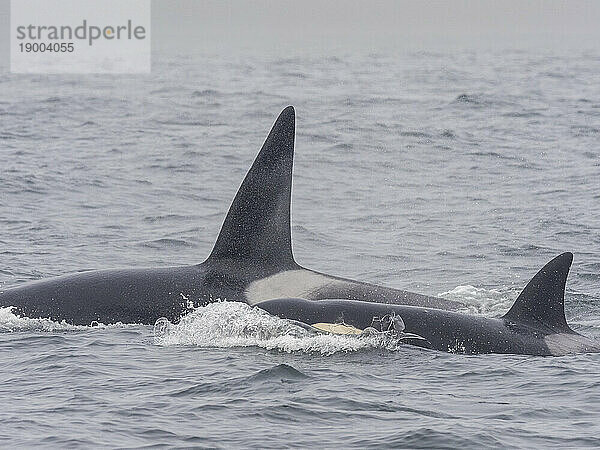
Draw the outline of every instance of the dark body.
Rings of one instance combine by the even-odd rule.
[[[259,303],[257,306],[278,317],[295,320],[308,324],[325,323],[343,323],[361,329],[369,327],[378,328],[379,320],[389,315],[396,315],[401,317],[406,326],[406,332],[417,334],[425,339],[409,339],[410,344],[436,350],[469,354],[492,353],[501,353],[547,355],[552,355],[543,339],[544,334],[534,328],[511,322],[501,318],[491,319],[435,309],[408,306],[330,299],[332,300],[309,301],[302,299],[278,299]]]
[[[304,269],[295,262],[292,252],[290,221],[290,209],[295,129],[295,114],[292,107],[288,107],[280,114],[234,199],[211,254],[207,260],[198,265],[164,268],[107,270],[83,272],[27,283],[0,291],[0,306],[13,307],[17,314],[33,318],[43,317],[75,324],[87,325],[94,321],[108,324],[117,322],[153,324],[161,316],[175,322],[192,307],[200,306],[219,299],[254,304],[265,300],[282,297],[300,297],[312,300],[328,298],[338,298],[422,306],[452,310],[463,306],[456,302],[405,291],[335,277]]]
[[[568,326],[564,314],[564,292],[566,280],[572,260],[572,254],[564,253],[551,261],[537,273],[519,296],[508,313],[501,318],[487,318],[428,308],[332,299],[317,301],[309,301],[302,299],[279,299],[258,303],[259,307],[276,316],[312,325],[319,323],[343,323],[363,330],[371,326],[383,332],[382,325],[391,323],[390,317],[401,316],[407,333],[417,334],[424,339],[408,339],[410,344],[442,351],[470,354],[493,353],[525,354],[546,356],[582,352],[600,352],[600,344],[576,333]]]
[[[172,321],[176,321],[194,306],[198,306],[220,298],[240,299],[240,294],[233,285],[236,281],[231,277],[226,278],[221,272],[202,265],[180,267],[89,271],[31,282],[19,287],[5,290],[0,296],[3,305],[15,306],[15,313],[30,317],[41,317],[81,325],[88,325],[94,321],[107,324],[120,322],[131,323],[153,324],[159,317],[166,317]]]

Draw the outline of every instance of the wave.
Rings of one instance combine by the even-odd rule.
[[[191,95],[193,97],[214,97],[222,94],[221,93],[221,92],[217,90],[213,89],[206,89],[202,90],[194,90]]]
[[[181,239],[162,238],[154,240],[142,242],[140,245],[144,247],[156,249],[160,249],[178,247],[193,247],[193,244],[185,240]]]

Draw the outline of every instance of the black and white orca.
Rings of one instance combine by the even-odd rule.
[[[544,266],[525,287],[509,311],[500,318],[489,318],[425,307],[332,299],[315,301],[296,298],[277,299],[258,303],[258,307],[281,318],[293,320],[316,330],[326,330],[346,334],[357,334],[373,328],[377,331],[394,331],[402,333],[404,343],[442,351],[469,354],[500,353],[557,356],[575,353],[600,352],[600,343],[579,334],[572,330],[567,323],[564,312],[564,299],[566,280],[573,258],[572,253],[563,253]]]
[[[332,298],[456,310],[463,306],[457,302],[328,275],[304,268],[296,263],[292,251],[290,221],[290,209],[295,132],[295,111],[290,105],[280,114],[234,199],[210,256],[202,264],[179,267],[125,269],[88,271],[35,281],[4,289],[0,294],[0,306],[13,308],[14,313],[31,318],[48,318],[73,324],[85,325],[95,322],[110,324],[115,322],[153,324],[158,318],[165,317],[175,322],[192,308],[220,300],[244,302],[253,305],[266,300],[284,297],[300,297],[311,301]]]

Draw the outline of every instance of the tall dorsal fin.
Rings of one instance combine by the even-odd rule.
[[[523,323],[552,330],[556,332],[573,332],[567,324],[564,312],[564,297],[566,281],[573,258],[573,253],[567,252],[554,258],[537,273],[526,286],[504,318],[509,321]]]
[[[243,259],[258,261],[262,264],[288,268],[295,266],[291,244],[290,209],[295,129],[295,112],[293,106],[288,106],[279,115],[255,160],[239,189],[228,212],[209,259]]]

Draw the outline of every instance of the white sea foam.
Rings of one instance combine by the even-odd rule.
[[[0,307],[0,332],[36,331],[52,332],[59,331],[66,331],[87,330],[91,328],[99,328],[120,327],[125,326],[120,323],[109,325],[96,322],[86,326],[74,325],[70,324],[63,320],[59,322],[46,318],[34,318],[22,317],[13,312],[14,307]]]
[[[166,319],[158,319],[154,329],[154,344],[165,346],[183,345],[205,347],[257,347],[285,352],[321,353],[326,356],[340,352],[351,352],[372,348],[383,348],[395,351],[400,345],[399,339],[384,333],[376,333],[358,336],[323,334],[312,333],[291,321],[278,318],[258,308],[243,303],[223,301],[200,307],[182,318],[179,324],[172,324]]]
[[[506,313],[510,308],[519,294],[518,290],[503,290],[479,288],[471,285],[460,285],[449,291],[440,293],[439,292],[438,296],[446,299],[458,301],[467,306],[465,313],[482,314],[489,317],[497,317]]]

